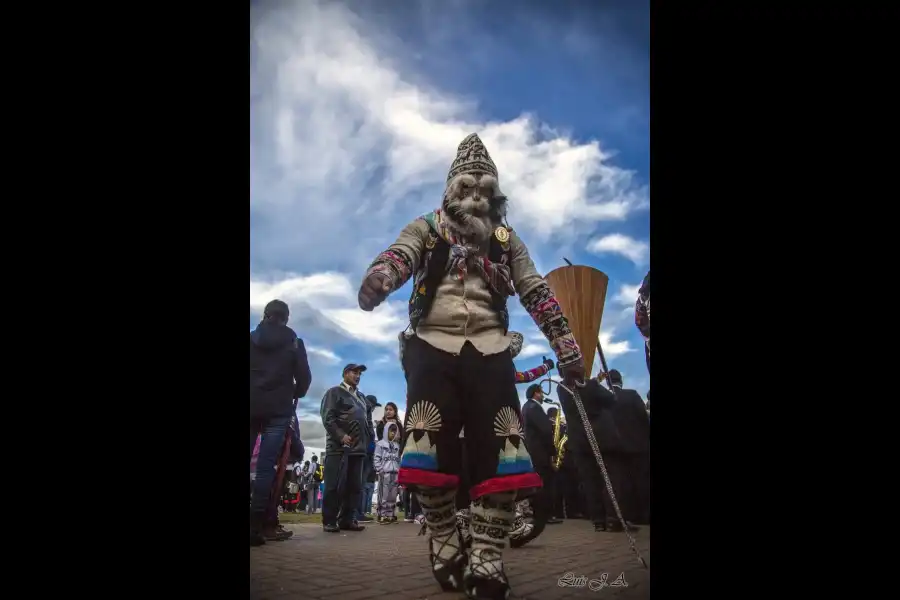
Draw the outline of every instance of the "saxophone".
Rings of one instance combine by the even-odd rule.
[[[565,448],[567,440],[567,435],[560,436],[561,430],[561,424],[562,412],[561,407],[558,407],[554,422],[553,433],[553,444],[557,451],[557,452],[552,464],[553,469],[558,471],[562,464],[564,458]]]

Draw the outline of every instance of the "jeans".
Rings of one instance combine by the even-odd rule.
[[[251,513],[261,515],[265,513],[272,498],[272,489],[276,473],[275,468],[281,452],[284,448],[285,436],[290,420],[290,416],[264,419],[251,419],[249,431],[248,471],[257,436],[261,434],[261,439],[256,469],[256,476],[253,483],[251,503]]]
[[[362,494],[362,501],[360,507],[360,516],[371,513],[372,507],[372,499],[373,501],[375,483],[364,483]]]
[[[306,510],[307,514],[314,514],[319,507],[319,500],[318,496],[319,490],[319,486],[317,485],[312,488],[307,490],[307,506]]]

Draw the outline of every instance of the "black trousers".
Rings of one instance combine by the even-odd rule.
[[[567,468],[564,462],[564,467],[557,474],[557,498],[560,498],[559,506],[564,506],[565,518],[572,518],[579,515],[584,515],[585,511],[579,486],[579,478],[577,470],[572,468]]]
[[[650,515],[650,470],[649,455],[643,454],[623,456],[625,479],[623,486],[627,491],[625,500],[626,505],[623,509],[627,520],[642,524],[648,524]]]
[[[609,520],[617,519],[612,500],[607,491],[602,473],[591,450],[588,448],[584,450],[579,449],[574,454],[577,469],[584,486],[588,513],[594,523],[603,523]],[[602,452],[602,457],[615,494],[620,506],[623,511],[623,499],[627,505],[627,492],[623,481],[625,462],[621,454],[610,452]]]
[[[401,485],[452,488],[460,486],[463,462],[459,432],[465,427],[465,442],[469,451],[466,461],[469,493],[474,498],[485,494],[506,491],[520,491],[521,498],[540,487],[525,446],[518,393],[515,386],[515,367],[508,350],[492,355],[483,355],[468,341],[457,355],[443,352],[414,336],[407,343],[404,358],[407,374],[408,407],[404,429],[406,436],[399,477]]]
[[[541,478],[543,486],[531,499],[531,504],[534,511],[534,518],[535,522],[545,523],[548,518],[555,515],[555,510],[554,505],[556,484],[556,473],[549,462],[538,460],[535,464],[535,470]]]
[[[460,463],[463,467],[459,475],[459,485],[457,489],[456,506],[457,510],[466,509],[470,507],[471,501],[469,491],[471,487],[468,465],[468,455],[464,437],[460,441],[460,452],[461,456]]]
[[[415,494],[411,493],[408,489],[403,489],[402,495],[403,509],[405,518],[413,518],[422,512],[422,511]]]
[[[364,455],[347,456],[347,469],[341,482],[341,463],[344,455],[336,454],[326,455],[324,467],[324,480],[325,486],[322,510],[322,522],[326,525],[333,525],[340,523],[348,523],[355,518],[355,510],[359,508],[361,501],[361,496],[363,465],[366,458]]]

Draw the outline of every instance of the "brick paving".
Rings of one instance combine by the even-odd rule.
[[[400,522],[392,525],[370,524],[364,532],[325,533],[319,524],[300,524],[289,526],[296,534],[290,541],[270,543],[250,550],[250,595],[252,600],[276,600],[284,598],[360,600],[386,598],[393,600],[462,600],[465,594],[443,592],[431,576],[424,536],[418,538],[419,525]],[[522,549],[506,549],[504,556],[512,588],[512,598],[519,600],[614,597],[620,599],[649,599],[649,572],[640,565],[630,549],[624,533],[595,533],[589,521],[574,520],[547,527],[540,537]],[[605,571],[611,584],[622,572],[629,586],[592,590],[589,585],[559,587],[558,580],[567,573],[597,581]],[[650,528],[643,527],[636,535],[637,545],[649,565]]]

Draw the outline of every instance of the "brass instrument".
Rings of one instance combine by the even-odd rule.
[[[558,457],[561,428],[561,411],[558,407],[553,427],[553,438],[552,442],[554,447],[557,448],[557,459]],[[558,470],[560,462],[555,458],[552,464],[554,470]]]
[[[561,406],[558,406],[553,428],[553,444],[557,451],[552,464],[553,469],[558,471],[561,466],[564,457],[565,447],[567,440],[567,435],[561,435],[561,429],[562,411]]]

